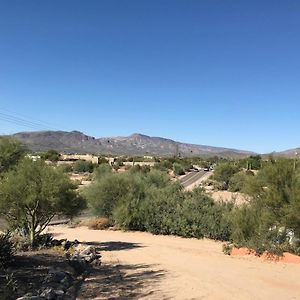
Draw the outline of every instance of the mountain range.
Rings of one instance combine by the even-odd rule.
[[[37,131],[33,132],[22,132],[11,135],[18,139],[28,147],[31,151],[46,151],[52,149],[60,152],[73,153],[88,153],[101,154],[124,155],[144,155],[171,156],[175,155],[188,156],[218,156],[235,158],[248,156],[257,154],[254,152],[227,148],[185,143],[178,142],[170,139],[159,137],[152,137],[138,133],[125,137],[107,137],[97,138],[83,134],[82,132],[76,131],[66,132],[68,131]],[[293,157],[300,156],[300,148],[296,148],[280,152],[273,152],[273,155],[278,156]]]
[[[28,147],[31,151],[44,151],[52,149],[62,152],[73,153],[90,153],[101,154],[124,155],[150,155],[167,156],[171,155],[192,156],[210,156],[215,155],[227,157],[241,157],[253,154],[253,152],[227,148],[192,144],[178,142],[173,140],[159,137],[152,137],[137,133],[131,135],[126,137],[110,137],[96,138],[86,135],[78,131],[65,132],[67,131],[40,131],[36,132],[22,132],[11,135],[18,139]]]

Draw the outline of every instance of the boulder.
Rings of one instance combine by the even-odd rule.
[[[54,289],[50,287],[47,287],[49,288],[45,288],[41,293],[40,296],[45,298],[47,300],[55,300],[56,298],[56,294]]]

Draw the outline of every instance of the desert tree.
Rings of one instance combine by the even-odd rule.
[[[0,173],[2,173],[8,170],[12,167],[16,165],[20,159],[24,156],[25,152],[25,149],[21,142],[16,139],[9,137],[1,137],[0,140]]]
[[[6,173],[0,185],[0,213],[7,221],[11,229],[23,231],[29,238],[32,245],[36,238],[46,227],[55,215],[62,215],[70,217],[76,215],[79,211],[85,207],[85,201],[76,191],[76,187],[62,171],[46,165],[43,161],[34,161],[25,158],[20,162],[16,168]]]

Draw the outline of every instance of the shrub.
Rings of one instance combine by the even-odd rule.
[[[63,171],[61,172],[68,173],[69,173],[73,171],[73,166],[70,164],[63,164],[62,166],[61,164],[59,168]]]
[[[232,243],[227,243],[229,242],[225,243],[222,245],[222,250],[224,254],[229,255],[230,255],[234,246]]]
[[[1,234],[0,237],[0,266],[1,268],[5,267],[10,263],[11,263],[14,257],[14,246],[12,240],[11,242],[11,237],[9,233],[5,233],[7,234]]]
[[[33,248],[33,246],[28,237],[23,236],[19,235],[13,235],[12,238],[11,238],[14,245],[15,250],[18,252],[22,252],[31,251]]]
[[[168,160],[163,160],[155,164],[154,168],[159,170],[162,171],[166,171],[170,169],[173,169],[173,163]]]
[[[130,187],[129,177],[123,175],[126,174],[115,174],[111,173],[99,178],[92,182],[92,184],[84,189],[83,193],[87,199],[94,213],[98,216],[111,218],[112,216],[113,210],[117,203],[122,197],[128,193],[129,185]]]
[[[217,166],[215,169],[213,177],[216,181],[222,184],[223,188],[224,189],[228,189],[230,180],[233,175],[239,171],[239,168],[231,163],[227,162],[228,163],[223,163]]]
[[[109,219],[107,218],[96,218],[98,219],[93,219],[88,222],[87,225],[89,229],[97,230],[101,230],[109,228],[111,225],[111,223]]]
[[[180,184],[171,182],[167,175],[154,169],[148,173],[144,173],[110,174],[94,182],[91,186],[86,189],[85,193],[90,204],[97,215],[107,217],[113,220],[115,224],[125,229],[138,230],[145,230],[157,234],[174,234],[186,237],[206,237],[221,240],[228,240],[230,233],[230,228],[227,216],[233,206],[216,203],[200,189],[188,193],[183,191]]]
[[[239,246],[245,246],[257,233],[259,226],[260,212],[255,210],[250,205],[244,205],[240,207],[236,207],[232,212],[231,217],[231,239]]]
[[[43,159],[52,161],[53,162],[57,162],[60,158],[61,155],[55,150],[49,150],[43,154],[42,157]]]
[[[205,237],[217,240],[228,240],[230,237],[230,229],[229,214],[234,204],[229,203],[229,204],[215,202],[200,189],[196,189],[192,192],[185,194],[185,198],[182,205],[182,215],[181,219],[185,221],[182,229],[181,230],[185,229],[186,230],[181,232],[183,236],[200,237]]]
[[[236,173],[232,176],[231,177],[229,183],[229,190],[233,192],[243,192],[245,189],[246,183],[247,185],[248,178],[254,176],[253,172],[249,170],[248,170],[245,172],[243,171]]]
[[[42,234],[37,236],[34,241],[34,243],[31,243],[28,237],[20,235],[14,235],[11,237],[15,250],[23,252],[30,251],[34,249],[42,249],[47,248],[52,246],[53,236],[52,234],[48,233],[44,234]]]
[[[73,171],[76,172],[80,173],[87,172],[92,173],[94,168],[94,164],[90,161],[79,160],[75,162],[73,166]]]
[[[98,159],[98,163],[99,165],[102,164],[108,164],[108,160],[104,157],[99,157]]]
[[[139,172],[146,173],[150,172],[151,169],[150,166],[147,165],[141,166],[137,164],[138,165],[135,165],[130,168],[130,172],[133,173],[137,173]]]
[[[120,201],[113,211],[113,218],[115,222],[120,228],[134,230],[144,230],[144,221],[143,214],[141,210],[141,203],[144,199],[142,193],[139,197],[135,198],[131,192],[125,196]]]
[[[114,164],[118,165],[119,167],[124,166],[124,161],[125,159],[121,157],[120,157],[118,158],[117,158]]]
[[[93,174],[94,180],[99,180],[103,177],[108,174],[111,174],[112,172],[112,168],[107,164],[103,164],[99,165],[96,169],[95,167]]]
[[[179,221],[179,216],[180,206],[183,199],[183,195],[181,192],[180,187],[176,184],[168,184],[166,187],[160,188],[153,187],[148,189],[147,194],[145,200],[142,205],[141,210],[143,217],[144,215],[143,223],[146,230],[152,233],[157,234],[179,234],[178,224],[180,220]]]
[[[185,173],[185,171],[181,164],[175,163],[173,165],[173,169],[176,175],[184,175]]]

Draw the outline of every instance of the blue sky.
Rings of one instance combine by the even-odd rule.
[[[39,129],[79,130],[94,137],[124,135],[139,132],[153,136],[162,136],[185,142],[266,152],[300,146],[299,136],[300,128],[300,2],[292,0],[247,1],[153,0],[102,0],[4,1],[0,1],[0,134]],[[15,122],[16,118],[21,118],[26,121]],[[34,126],[28,126],[30,121]]]

